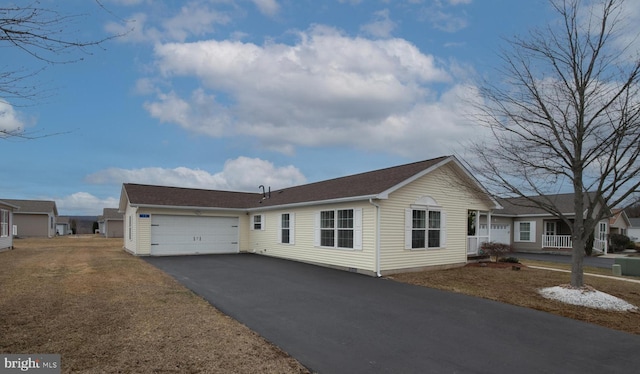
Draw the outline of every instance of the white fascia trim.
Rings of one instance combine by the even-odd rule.
[[[367,201],[370,199],[386,199],[386,197],[379,197],[379,195],[367,195],[363,196],[359,196],[343,198],[325,200],[305,202],[270,206],[266,207],[262,207],[250,208],[246,210],[250,212],[255,212],[273,210],[280,210],[292,208],[297,208],[302,207],[323,205],[344,203],[360,201]]]
[[[175,210],[179,209],[186,210],[212,211],[224,211],[243,212],[243,213],[248,211],[248,209],[230,208],[211,207],[191,206],[177,206],[163,205],[141,204],[130,204],[131,207],[139,209],[141,208],[160,209],[170,209]]]

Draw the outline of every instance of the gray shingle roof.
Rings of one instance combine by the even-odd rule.
[[[14,211],[14,213],[21,214],[47,214],[52,212],[56,217],[58,214],[57,208],[54,201],[36,200],[28,200],[6,199],[0,199],[1,200],[13,205],[20,207]]]
[[[575,214],[574,209],[574,193],[567,193],[565,194],[560,194],[540,196],[535,196],[527,198],[522,197],[510,198],[499,198],[498,200],[504,209],[496,212],[496,214],[503,215],[548,215],[549,213],[532,202],[527,199],[529,199],[552,204],[557,208],[559,212],[568,215]],[[585,194],[585,205],[588,201],[588,196]],[[593,197],[593,192],[589,194]]]
[[[118,212],[118,208],[104,208],[103,211],[103,215],[99,217],[100,219],[105,220],[123,220],[123,214]]]
[[[631,224],[632,227],[640,227],[640,218],[630,218],[629,220]]]
[[[262,193],[250,193],[170,187],[133,184],[124,184],[123,188],[131,204],[136,205],[182,206],[191,207],[239,209],[244,209],[324,201],[372,196],[380,194],[447,159],[449,155],[438,158],[372,171],[314,183],[272,191],[269,198],[263,199]]]

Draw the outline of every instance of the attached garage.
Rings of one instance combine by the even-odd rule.
[[[239,219],[235,217],[213,217],[166,215],[151,215],[151,256],[174,255],[211,254],[232,253],[239,253]]]

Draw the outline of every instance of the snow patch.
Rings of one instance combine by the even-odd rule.
[[[628,311],[637,310],[637,307],[619,298],[596,290],[590,287],[576,288],[569,286],[556,286],[547,288],[540,289],[539,292],[543,297],[560,301],[569,304],[583,306],[598,309],[620,311]]]

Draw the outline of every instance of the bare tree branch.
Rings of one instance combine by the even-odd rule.
[[[601,0],[595,4],[573,0],[550,0],[551,5],[561,21],[530,33],[526,38],[515,38],[509,41],[509,48],[502,53],[502,82],[486,83],[480,89],[485,101],[476,108],[480,111],[479,122],[491,130],[494,139],[491,144],[476,143],[471,147],[476,160],[468,165],[498,195],[518,197],[527,204],[541,208],[568,224],[572,231],[573,245],[572,285],[578,287],[583,285],[582,259],[585,253],[585,244],[598,223],[609,214],[608,209],[624,202],[640,189],[640,59],[630,44],[620,48],[615,41],[619,33],[629,31],[624,28],[623,0]],[[558,209],[555,202],[543,196],[557,192],[564,186],[570,186],[574,196],[575,217],[570,217]]]

